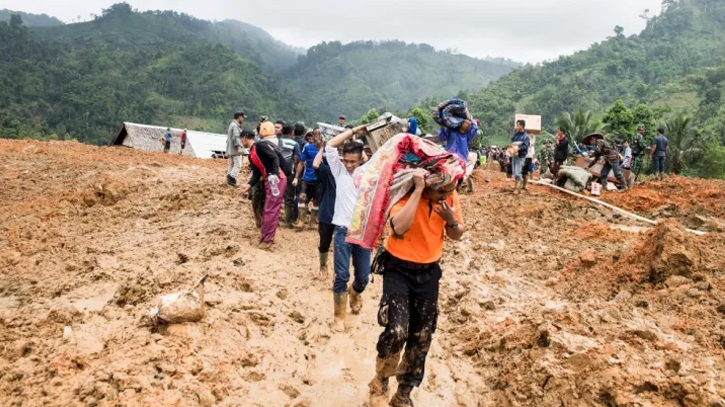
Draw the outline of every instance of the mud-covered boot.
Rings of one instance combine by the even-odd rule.
[[[345,327],[344,323],[347,310],[348,298],[348,293],[334,293],[334,330],[338,332],[345,332]]]
[[[522,190],[527,190],[528,182],[528,175],[524,175],[523,177],[522,184]]]
[[[400,352],[394,355],[390,355],[385,359],[378,357],[376,360],[376,373],[374,378],[369,384],[370,396],[369,403],[369,407],[386,407],[390,406],[389,397],[389,378],[395,375],[400,357]]]
[[[468,189],[468,194],[473,194],[474,192],[473,178],[471,177],[469,177],[467,181]]]
[[[399,385],[396,393],[393,397],[390,402],[390,407],[414,407],[412,400],[410,395],[413,389],[411,386]]]
[[[324,275],[323,276],[327,274],[327,265],[329,256],[329,252],[325,252],[323,253],[319,253],[319,257],[320,275]]]
[[[520,194],[521,183],[522,182],[517,180],[515,184],[514,193],[516,195]]]
[[[354,315],[359,315],[363,307],[363,301],[362,294],[356,292],[352,285],[349,286],[350,299],[350,303],[351,313]]]

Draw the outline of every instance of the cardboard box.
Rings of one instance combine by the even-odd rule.
[[[526,123],[525,129],[528,133],[537,135],[541,133],[542,127],[542,119],[540,115],[536,115],[516,114],[515,119],[516,121],[520,120],[524,120]]]

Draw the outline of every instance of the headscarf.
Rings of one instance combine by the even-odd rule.
[[[259,133],[262,138],[271,136],[275,134],[274,127],[274,126],[271,122],[267,121],[266,121],[260,124],[260,126]]]

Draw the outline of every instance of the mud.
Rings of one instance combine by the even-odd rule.
[[[346,334],[332,334],[331,274],[317,279],[316,232],[281,229],[273,252],[255,250],[256,231],[249,203],[223,185],[226,164],[116,148],[100,148],[65,142],[46,143],[0,140],[0,355],[0,406],[365,406],[375,363],[380,279],[369,285],[362,314],[348,317]],[[725,235],[716,228],[724,213],[721,183],[680,178],[638,186],[629,194],[605,194],[604,199],[642,215],[669,219],[654,229],[538,185],[520,196],[511,195],[512,183],[493,170],[476,171],[476,194],[461,197],[468,231],[462,242],[448,243],[444,254],[438,331],[434,337],[422,387],[414,393],[414,401],[423,406],[725,406],[725,340],[723,280],[725,265]],[[144,317],[161,295],[182,290],[208,274],[205,286],[206,315],[200,322],[156,327]],[[683,231],[697,215],[705,220],[698,227],[712,232],[701,238]]]

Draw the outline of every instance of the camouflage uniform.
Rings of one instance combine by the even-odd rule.
[[[549,144],[545,144],[542,148],[540,155],[540,159],[541,167],[540,174],[544,174],[553,166],[554,162],[554,148]]]
[[[630,142],[630,146],[632,150],[633,156],[633,161],[631,165],[631,170],[635,175],[635,181],[642,170],[644,165],[645,151],[647,147],[646,141],[642,135],[637,133],[631,137]]]

